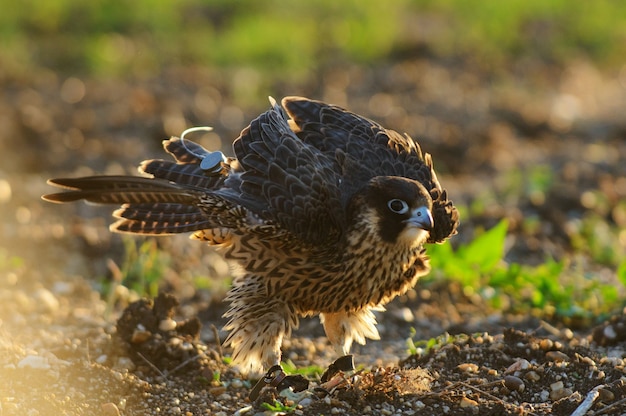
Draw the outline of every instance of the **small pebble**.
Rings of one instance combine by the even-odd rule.
[[[554,342],[552,340],[548,339],[542,339],[540,342],[540,346],[542,350],[547,351],[551,350],[554,346]]]
[[[132,335],[130,340],[132,344],[139,344],[143,343],[147,341],[151,338],[152,334],[151,332],[144,329],[140,329],[138,328],[136,329],[135,329]]]
[[[532,371],[532,370],[527,373],[524,376],[527,380],[535,382],[540,380],[541,376],[535,371]]]
[[[545,354],[546,358],[552,361],[557,362],[566,362],[570,361],[569,356],[559,351],[550,351]]]
[[[594,360],[589,357],[585,356],[580,358],[580,361],[585,364],[589,365],[591,367],[596,367],[596,364]]]
[[[312,399],[307,397],[300,401],[298,404],[304,408],[311,405],[313,402],[313,400]]]
[[[550,399],[554,401],[556,401],[564,398],[569,396],[574,393],[571,389],[567,388],[562,388],[564,389],[556,390],[550,392]]]
[[[172,331],[176,329],[177,325],[176,321],[172,319],[165,319],[159,322],[159,330],[164,331]]]
[[[411,309],[407,307],[403,307],[403,308],[397,310],[393,310],[393,313],[394,317],[395,317],[401,321],[406,322],[413,322],[415,319],[414,315]]]
[[[606,338],[610,340],[615,340],[613,339],[617,338],[617,334],[613,326],[611,325],[609,325],[605,327],[603,331],[603,334]]]
[[[478,402],[469,398],[465,397],[462,397],[460,404],[460,407],[463,408],[476,407],[478,406]]]
[[[224,386],[217,386],[215,387],[209,388],[209,393],[214,396],[218,396],[222,394],[226,391],[226,387]]]
[[[603,389],[599,389],[598,394],[599,392],[599,400],[605,403],[607,403],[612,402],[615,398],[615,397],[614,393],[607,389],[601,388]]]
[[[477,365],[473,363],[462,363],[457,366],[458,369],[464,372],[469,373],[477,373],[479,369],[478,365]]]
[[[552,392],[553,391],[560,390],[564,388],[564,384],[562,381],[558,381],[554,383],[553,382],[550,386]]]
[[[226,393],[221,393],[217,398],[218,400],[223,401],[227,401],[232,400],[232,396],[230,394]]]
[[[246,406],[234,412],[234,416],[239,416],[247,414],[251,414],[254,410],[252,406]],[[215,416],[227,416],[226,412],[221,411],[216,413],[215,412]]]
[[[505,387],[511,391],[516,391],[520,392],[524,391],[525,387],[525,385],[523,381],[518,377],[509,375],[504,377],[504,383]]]
[[[519,359],[508,367],[504,372],[506,374],[514,373],[515,372],[528,369],[531,367],[531,363],[527,360],[522,358],[523,359]]]

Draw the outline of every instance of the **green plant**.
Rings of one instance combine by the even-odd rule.
[[[497,311],[530,312],[534,315],[544,318],[556,317],[567,318],[588,318],[623,308],[623,302],[614,283],[598,279],[593,271],[584,269],[581,265],[582,259],[566,257],[558,261],[548,258],[542,264],[535,266],[524,265],[513,262],[508,264],[504,259],[504,248],[508,224],[506,219],[481,234],[471,242],[454,250],[449,244],[433,246],[428,249],[434,271],[432,279],[446,279],[461,285],[464,294],[469,297],[477,296]],[[622,261],[616,273],[619,281],[626,287],[626,261]]]
[[[476,237],[473,241],[454,250],[450,244],[434,245],[428,248],[428,253],[431,259],[431,265],[435,271],[434,275],[440,278],[444,277],[458,282],[469,291],[473,292],[475,288],[480,288],[486,277],[500,266],[504,255],[504,245],[508,224],[507,220],[502,220],[496,226]]]
[[[273,404],[265,403],[267,402],[262,403],[262,407],[267,410],[274,412],[285,413],[290,413],[297,408],[297,404],[287,405],[275,399]]]
[[[310,378],[320,377],[324,370],[322,367],[316,365],[312,365],[301,367],[295,365],[291,360],[287,360],[282,363],[283,370],[288,374],[299,374],[305,377]]]
[[[154,239],[148,239],[142,242],[136,238],[128,237],[124,237],[123,242],[125,250],[122,265],[119,269],[115,265],[111,265],[114,275],[112,281],[108,281],[103,284],[102,292],[108,298],[111,304],[114,300],[117,285],[121,285],[136,293],[139,296],[153,298],[158,294],[159,285],[163,278],[164,273],[169,263],[169,258],[167,254],[159,249]]]
[[[446,332],[440,336],[431,338],[427,340],[414,340],[417,331],[412,327],[410,331],[410,335],[407,339],[408,355],[417,355],[421,356],[435,350],[441,349],[444,346],[461,340],[465,341],[470,337],[465,334],[451,335]]]
[[[140,294],[144,294],[150,297],[155,297],[158,293],[159,284],[169,263],[169,258],[167,254],[159,249],[154,239],[148,239],[140,243],[135,238],[125,238],[124,243],[126,251],[126,257],[122,267],[123,279],[123,284]]]

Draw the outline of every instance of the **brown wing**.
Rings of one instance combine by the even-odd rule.
[[[366,184],[374,176],[400,176],[416,180],[423,184],[430,193],[433,200],[433,212],[434,226],[428,242],[441,242],[455,233],[459,221],[458,212],[439,183],[429,154],[423,154],[418,144],[408,136],[384,128],[377,123],[338,107],[300,97],[285,97],[281,103],[293,121],[298,136],[305,143],[315,147],[325,154],[337,158],[342,171],[344,195],[349,195]]]
[[[343,230],[345,221],[340,199],[339,183],[341,179],[334,160],[298,138],[291,129],[284,113],[274,101],[272,108],[251,122],[250,126],[243,130],[239,138],[232,144],[242,171],[240,178],[241,202],[262,218],[276,224],[305,243],[312,244],[331,244],[337,242]]]

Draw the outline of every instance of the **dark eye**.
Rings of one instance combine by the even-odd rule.
[[[409,207],[407,203],[403,200],[399,199],[392,199],[388,201],[387,205],[389,209],[393,212],[397,214],[404,214],[408,212],[409,211]]]

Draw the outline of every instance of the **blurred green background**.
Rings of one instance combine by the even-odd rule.
[[[164,1],[138,0],[101,0],[91,1],[59,0],[14,2],[3,0],[0,17],[1,59],[3,76],[14,76],[38,67],[76,74],[104,77],[153,76],[171,65],[196,65],[225,68],[250,67],[263,72],[263,77],[304,79],[315,75],[316,71],[339,60],[356,61],[364,65],[425,52],[449,59],[459,59],[496,71],[507,67],[510,62],[521,57],[559,64],[578,58],[587,58],[603,66],[622,63],[626,52],[626,4],[618,1],[543,0],[473,1],[453,0],[333,1],[176,0]]]

